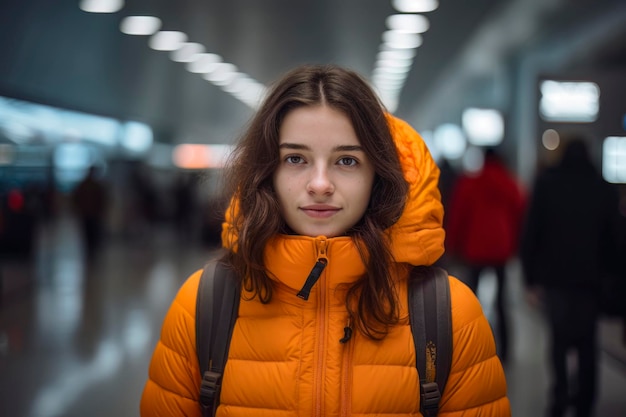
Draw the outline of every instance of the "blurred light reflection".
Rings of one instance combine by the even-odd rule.
[[[612,136],[605,139],[603,143],[602,170],[603,176],[606,181],[613,183],[626,183],[626,137],[622,137]]]
[[[86,366],[75,364],[66,367],[56,376],[57,380],[49,384],[43,389],[35,394],[31,411],[29,415],[33,417],[49,417],[65,415],[66,410],[71,409],[70,405],[83,395],[85,391],[98,382],[108,378],[116,373],[122,362],[122,353],[119,347],[109,341],[104,341],[98,346],[98,350],[92,362]]]
[[[125,349],[131,357],[143,356],[148,349],[152,339],[151,324],[150,320],[145,311],[141,310],[134,310],[129,313],[126,319],[123,336],[123,341]]]

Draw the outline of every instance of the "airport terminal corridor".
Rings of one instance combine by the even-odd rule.
[[[462,258],[472,269],[447,262],[449,272],[473,287],[498,340],[498,281],[506,261],[505,297],[509,315],[509,350],[504,365],[513,417],[544,417],[551,398],[549,328],[564,332],[560,341],[590,341],[597,304],[592,297],[600,276],[614,276],[609,305],[616,316],[626,297],[626,58],[626,0],[339,0],[296,2],[283,1],[129,0],[2,0],[0,34],[0,376],[0,417],[139,417],[140,400],[163,319],[182,282],[211,258],[221,242],[221,223],[230,198],[223,198],[224,178],[235,180],[231,191],[253,183],[247,196],[261,195],[267,178],[253,169],[279,171],[279,155],[261,155],[276,148],[286,115],[309,100],[279,110],[273,87],[287,72],[309,63],[355,71],[377,97],[345,100],[363,109],[350,122],[361,134],[357,142],[328,149],[356,149],[373,158],[388,138],[381,127],[364,128],[369,114],[389,113],[388,126],[404,121],[424,139],[396,148],[421,169],[432,155],[431,175],[413,174],[402,165],[405,177],[421,176],[430,183],[438,175],[444,218],[445,241],[448,250],[440,262]],[[600,367],[595,417],[626,417],[626,324],[603,316],[598,333]],[[494,378],[467,368],[479,383],[463,378],[468,408],[455,415],[483,416],[490,404],[475,394],[475,386],[502,388],[501,368]],[[528,277],[559,301],[542,306],[528,301],[520,260]],[[572,142],[588,148],[582,165],[564,163]],[[231,155],[244,155],[239,176],[224,170]],[[344,207],[306,202],[318,217]],[[427,222],[442,218],[434,192],[419,211],[435,200]],[[483,325],[466,339],[488,340],[490,327]],[[272,215],[286,206],[265,206],[256,199],[254,209]],[[400,178],[390,155],[385,176]],[[493,153],[502,158],[499,175],[493,175]],[[453,245],[454,230],[473,242]],[[397,187],[383,198],[387,204],[400,197]],[[380,273],[368,283],[371,291],[388,274]],[[359,91],[351,83],[333,83],[352,94]],[[363,297],[375,316],[381,304]],[[481,248],[481,257],[470,258],[463,250]],[[383,283],[381,296],[394,297],[389,283]],[[254,129],[256,114],[271,127]],[[395,213],[377,233],[399,222]],[[578,396],[579,409],[584,414],[590,402]],[[406,200],[419,200],[427,194],[411,191]],[[407,230],[410,239],[433,229]],[[334,130],[318,137],[349,137]],[[595,367],[582,365],[580,374],[593,374]],[[256,181],[236,182],[248,171]],[[396,142],[405,128],[389,130]],[[161,411],[160,397],[146,403]],[[578,358],[567,356],[572,375]],[[247,155],[245,137],[257,147]],[[482,189],[467,186],[482,176]],[[561,171],[560,181],[551,181],[548,174]],[[480,265],[497,265],[477,276]],[[372,234],[368,251],[381,242]],[[465,198],[454,198],[461,182]],[[309,139],[311,149],[327,142]],[[351,154],[336,164],[359,160]],[[482,352],[459,343],[466,353]],[[254,226],[272,225],[268,216]],[[248,260],[263,252],[251,248]],[[291,404],[308,404],[299,396]],[[553,188],[536,187],[540,180]]]

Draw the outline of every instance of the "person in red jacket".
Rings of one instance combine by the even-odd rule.
[[[412,266],[434,264],[444,251],[443,210],[437,185],[439,171],[420,136],[407,123],[387,113],[370,86],[355,72],[332,65],[305,65],[289,72],[274,85],[233,152],[225,173],[231,198],[222,231],[222,243],[227,253],[223,259],[238,274],[242,285],[240,302],[225,365],[216,417],[390,416],[421,417],[420,379],[427,379],[416,369],[416,354],[408,316],[408,283]],[[449,276],[453,349],[448,379],[439,404],[439,417],[507,417],[511,414],[503,368],[497,356],[493,335],[476,296],[456,278]],[[201,269],[187,279],[171,304],[153,355],[140,407],[142,417],[200,416],[199,392],[201,379],[195,343],[195,312]]]
[[[488,148],[485,152],[484,165],[478,173],[461,175],[454,186],[446,222],[446,248],[450,255],[468,268],[468,274],[465,280],[466,284],[476,293],[481,273],[489,267],[494,271],[497,278],[496,308],[497,316],[496,331],[500,358],[505,362],[507,358],[509,342],[508,331],[508,320],[505,310],[505,271],[508,261],[517,254],[520,232],[524,214],[525,199],[523,188],[516,178],[509,172],[500,155],[494,148]]]

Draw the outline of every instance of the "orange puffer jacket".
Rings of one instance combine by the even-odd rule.
[[[353,242],[347,237],[276,236],[266,248],[265,261],[269,274],[275,281],[273,297],[269,304],[262,304],[256,299],[242,298],[225,371],[218,417],[237,416],[420,416],[419,378],[415,365],[415,352],[407,314],[407,265],[430,265],[443,253],[444,232],[441,226],[443,212],[437,187],[438,170],[420,137],[409,125],[390,116],[389,121],[403,166],[405,177],[410,184],[409,200],[402,216],[390,229],[394,257],[398,263],[392,272],[396,280],[403,319],[383,341],[373,341],[356,332],[346,344],[339,343],[349,322],[345,304],[345,285],[354,282],[364,273],[364,266]],[[474,294],[457,279],[450,276],[453,334],[453,351],[451,371],[440,405],[440,417],[462,416],[501,417],[511,416],[504,373],[497,356],[491,329]],[[177,295],[164,321],[161,338],[155,349],[141,403],[141,416],[200,416],[198,397],[200,377],[195,348],[195,303],[200,270],[189,278]],[[327,258],[327,265],[306,301],[296,296],[319,257]],[[224,245],[230,247],[235,241],[227,219],[223,233]]]

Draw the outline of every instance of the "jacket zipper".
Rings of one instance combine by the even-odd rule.
[[[323,390],[325,375],[325,364],[324,358],[327,328],[326,311],[326,299],[325,276],[321,276],[324,268],[328,262],[327,255],[327,241],[323,239],[316,240],[317,254],[317,262],[313,269],[315,271],[319,264],[323,264],[317,275],[316,281],[321,278],[321,281],[318,287],[319,298],[317,315],[318,317],[318,331],[319,337],[317,349],[317,368],[314,375],[314,417],[320,417],[324,415],[323,396]]]

